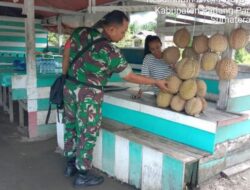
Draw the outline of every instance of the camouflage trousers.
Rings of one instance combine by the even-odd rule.
[[[75,163],[78,170],[87,170],[92,167],[93,149],[95,145],[98,136],[102,118],[101,107],[103,100],[103,91],[93,88],[77,85],[69,81],[67,81],[64,88],[64,120],[65,124],[64,145],[64,155],[69,159],[75,157],[76,161]]]

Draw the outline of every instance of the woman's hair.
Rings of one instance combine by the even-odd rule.
[[[118,10],[114,10],[114,11],[108,13],[93,26],[95,28],[106,26],[108,26],[112,24],[118,25],[122,25],[124,20],[129,21],[129,17],[123,12]]]
[[[144,56],[145,56],[150,53],[151,53],[149,49],[149,43],[153,41],[157,41],[162,44],[162,43],[159,37],[155,35],[148,35],[145,40],[144,52]]]

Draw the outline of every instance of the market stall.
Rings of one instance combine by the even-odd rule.
[[[249,90],[246,89],[249,83],[250,72],[244,67],[239,66],[237,77],[228,79],[218,76],[219,71],[211,71],[207,72],[203,71],[196,75],[197,79],[201,79],[206,82],[207,90],[206,99],[208,103],[207,109],[197,117],[189,116],[183,111],[179,113],[166,106],[167,99],[164,103],[166,108],[158,108],[155,97],[151,96],[145,97],[138,101],[132,100],[130,91],[122,92],[107,93],[105,97],[103,109],[104,115],[109,120],[105,120],[100,140],[96,149],[96,157],[95,166],[111,175],[123,181],[134,185],[143,189],[180,189],[200,183],[218,174],[225,169],[250,159],[249,158],[249,134],[250,130],[249,125]],[[174,9],[178,9],[206,7],[208,10],[214,8],[209,5],[190,3],[183,3],[177,4],[173,3],[158,2],[158,8],[154,5],[158,13],[158,25],[157,30],[163,41],[165,35],[174,36],[175,46],[183,50],[190,43],[189,38],[203,34],[211,37],[217,33],[223,34],[229,36],[231,32],[239,26],[236,24],[214,23],[209,19],[209,15],[191,14],[185,17],[184,15],[169,15],[163,10]],[[229,49],[218,52],[220,59],[226,57],[233,58],[234,54],[234,50],[230,49],[233,45],[231,43]],[[176,149],[171,146],[174,150],[166,150],[169,144],[161,144],[164,140],[162,139],[167,139],[178,144]],[[215,44],[228,47],[226,42],[216,40],[210,48]],[[231,3],[223,2],[226,3],[219,8],[221,10],[229,9]],[[241,40],[250,42],[248,38],[241,38],[234,36],[236,42]],[[248,19],[249,15],[239,11],[239,15]],[[249,31],[249,25],[241,23],[241,27]],[[102,10],[106,10],[105,7],[94,7],[95,11]],[[228,19],[236,15],[225,15],[221,18]],[[181,158],[177,156],[180,153],[187,153],[187,155]],[[175,33],[180,30],[180,37],[175,37]],[[125,7],[121,10],[129,10],[130,7]],[[131,52],[130,57],[137,57]],[[175,166],[175,170],[168,166],[171,165]],[[119,129],[108,126],[119,126]],[[212,17],[220,17],[220,15],[212,15]],[[170,56],[176,56],[172,53],[169,53]],[[192,60],[190,65],[195,65]],[[187,31],[181,31],[185,27]],[[221,37],[227,41],[227,37]],[[113,147],[109,151],[107,147]],[[194,151],[196,154],[196,160],[194,157]],[[243,5],[236,4],[235,7]],[[186,41],[186,45],[181,45]],[[186,80],[184,75],[182,79]],[[206,152],[211,154],[207,156]],[[156,134],[157,140],[154,139]],[[191,150],[190,147],[196,148]],[[177,44],[178,40],[181,44]],[[189,64],[187,60],[185,64]],[[136,163],[137,167],[132,163]],[[147,132],[145,135],[143,131]],[[165,6],[161,7],[160,4]]]
[[[107,92],[104,99],[103,110],[104,119],[94,155],[94,166],[122,181],[133,185],[144,190],[161,189],[173,189],[180,190],[187,187],[192,188],[227,168],[250,159],[249,155],[250,133],[250,121],[249,117],[250,103],[250,93],[245,86],[249,86],[250,79],[249,72],[240,68],[237,77],[226,80],[221,80],[214,71],[210,72],[201,72],[197,74],[196,78],[204,80],[207,86],[207,93],[205,98],[208,103],[206,110],[198,115],[192,116],[183,111],[177,112],[169,108],[163,108],[156,103],[156,98],[151,95],[145,95],[142,99],[134,100],[129,97],[138,87],[121,81],[119,77],[115,76],[115,85],[121,88],[126,87],[124,91]],[[44,137],[56,134],[56,115],[54,110],[48,125],[44,124],[49,104],[48,100],[50,86],[56,78],[57,74],[38,74],[35,56],[35,47],[34,10],[56,12],[62,14],[68,14],[81,17],[87,13],[93,16],[97,12],[105,12],[115,9],[127,11],[138,11],[153,10],[157,11],[156,6],[162,6],[170,8],[194,8],[207,5],[202,4],[188,3],[145,4],[149,1],[134,2],[119,3],[112,6],[97,6],[94,1],[85,2],[80,7],[86,12],[75,12],[79,9],[67,10],[66,4],[58,6],[59,0],[53,2],[56,9],[50,9],[42,0],[37,4],[33,1],[26,1],[15,4],[6,1],[0,5],[19,7],[23,8],[26,15],[25,27],[27,68],[25,73],[11,74],[11,83],[12,99],[19,101],[20,125],[24,125],[24,111],[27,111],[28,118],[27,125],[28,134],[30,138]],[[167,34],[173,36],[175,32],[183,27],[180,22],[187,24],[187,30],[193,36],[202,32],[210,36],[218,31],[223,33],[231,31],[237,26],[218,23],[207,24],[208,17],[204,15],[200,17],[191,14],[192,21],[177,17],[171,20],[176,24],[170,26],[165,23],[166,15],[159,12],[157,32],[163,38]],[[51,27],[55,30],[62,31],[62,17],[44,18],[43,22],[47,28]],[[127,59],[139,69],[137,60],[140,56],[132,49],[128,49]],[[58,144],[63,150],[63,123],[57,123]],[[232,58],[234,52],[230,50],[222,54]],[[249,14],[241,11],[239,15],[249,18]],[[194,26],[196,22],[204,23],[206,19],[206,24]],[[111,1],[97,1],[100,5]],[[249,25],[242,26],[249,31]],[[208,5],[209,9],[218,5]],[[225,8],[231,5],[226,4]],[[46,16],[51,15],[46,12]]]

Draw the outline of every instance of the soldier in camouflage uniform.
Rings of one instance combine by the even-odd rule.
[[[77,176],[74,182],[75,186],[83,186],[96,185],[103,182],[103,177],[91,175],[86,172],[91,169],[91,167],[93,150],[98,136],[102,118],[102,112],[101,107],[103,100],[103,91],[101,87],[106,85],[108,78],[114,73],[120,73],[121,77],[128,81],[143,84],[154,84],[163,90],[166,90],[166,81],[161,81],[137,75],[133,73],[131,68],[121,54],[118,48],[110,42],[117,42],[123,38],[128,27],[128,18],[122,11],[114,11],[107,14],[99,23],[101,27],[95,29],[77,28],[72,34],[70,40],[70,47],[68,51],[69,57],[71,61],[82,48],[96,39],[101,38],[106,38],[106,40],[97,43],[93,45],[71,66],[67,65],[62,67],[68,68],[68,76],[70,77],[66,82],[64,90],[64,98],[65,114],[64,118],[65,122],[65,148],[64,153],[68,160],[65,172],[65,176],[72,176],[77,172]],[[77,82],[71,79],[73,78],[79,82]],[[65,68],[63,73],[66,74]]]

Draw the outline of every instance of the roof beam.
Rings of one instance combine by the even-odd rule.
[[[175,23],[177,24],[169,23],[166,22],[165,26],[166,28],[170,27],[168,28],[175,27],[173,28],[185,27],[190,26],[194,27],[194,25],[192,24],[186,23],[188,24]],[[206,27],[202,24],[201,23],[197,23],[195,26],[195,27],[200,26],[202,26],[204,28]]]
[[[191,22],[187,22],[183,20],[176,20],[172,18],[168,17],[170,18],[166,18],[165,21],[167,23],[171,23],[172,25],[179,24],[185,24],[183,25],[188,24],[193,24]]]
[[[206,19],[198,16],[195,17],[195,15],[177,15],[176,18],[177,21],[184,22],[188,22],[192,24],[193,23],[198,23],[213,24],[222,24],[222,22],[215,21],[210,19]],[[167,16],[166,18],[169,19],[175,19],[175,18]]]
[[[225,28],[224,24],[217,25],[203,24],[205,25],[201,24],[203,25],[196,25],[195,28],[194,35],[199,35],[203,33],[203,34],[207,35],[211,35],[217,32],[221,32],[224,33],[225,29]],[[163,26],[159,26],[157,29],[157,33],[160,34],[169,35],[173,35],[173,31],[177,31],[177,30],[182,28],[185,25],[173,25],[171,26],[167,26],[169,27]],[[243,28],[249,31],[250,33],[250,25],[246,24],[247,25],[243,25]],[[186,26],[185,27],[190,31],[192,31],[194,26],[190,25]]]
[[[139,2],[143,2],[149,4],[159,5],[167,7],[172,7],[187,8],[196,8],[196,4],[194,3],[188,2],[190,3],[176,3],[176,1],[172,1],[156,0],[133,0]],[[145,6],[147,6],[146,4]]]
[[[5,16],[0,15],[0,20],[3,21],[17,21],[21,22],[19,21],[24,22],[24,19],[26,18],[19,17]],[[35,19],[35,23],[41,23],[41,20],[39,19]]]
[[[132,5],[134,6],[130,5],[132,6],[92,6],[91,9],[93,12],[108,12],[112,10],[118,10],[126,12],[131,12],[136,11],[140,12],[141,11],[155,11],[156,6],[154,5]]]
[[[157,0],[134,0],[134,1],[147,3],[148,5],[144,5],[145,7],[149,5],[154,5],[157,6],[162,7],[166,9],[173,8],[177,8],[181,10],[182,9],[187,10],[188,7],[188,9],[192,9],[196,10],[198,9],[200,10],[205,9],[212,12],[216,9],[217,12],[225,12],[226,8],[222,8],[217,6],[212,6],[195,3],[188,2],[178,3],[174,2],[176,1],[167,1],[161,0],[163,1]],[[250,12],[242,9],[240,10],[236,10],[235,7],[230,7],[238,14],[235,16],[250,16]]]
[[[196,25],[195,28],[194,35],[199,35],[203,33],[206,35],[210,35],[216,33],[217,31],[224,32],[224,25],[211,25],[205,24],[207,25]],[[158,34],[171,35],[169,36],[173,35],[173,31],[176,31],[184,27],[183,26],[184,25],[177,25],[175,26],[171,26],[165,27],[165,26],[157,28],[157,32]],[[190,25],[186,26],[185,27],[186,27],[188,31],[193,31],[194,26]]]

